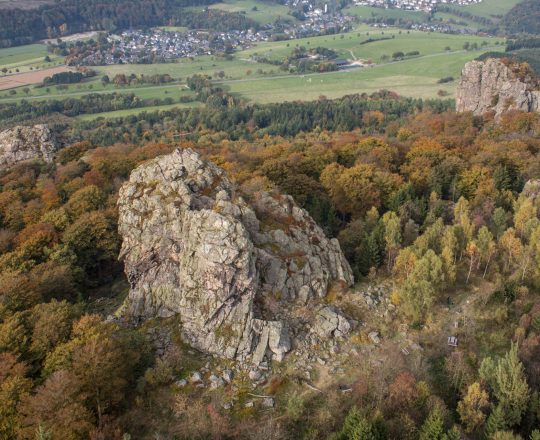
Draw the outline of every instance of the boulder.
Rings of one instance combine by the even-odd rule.
[[[314,325],[312,329],[316,334],[322,338],[340,337],[344,337],[350,332],[351,328],[350,324],[346,318],[336,309],[330,306],[326,306],[318,311]]]
[[[230,370],[224,370],[222,374],[222,378],[223,378],[225,382],[230,383],[232,382],[233,376],[233,372]]]
[[[249,204],[239,195],[223,170],[204,160],[191,149],[178,149],[171,154],[154,159],[134,170],[119,192],[119,231],[123,240],[120,254],[131,289],[121,313],[135,324],[151,318],[179,316],[184,337],[195,347],[207,353],[235,359],[252,359],[257,365],[267,355],[278,361],[291,349],[292,343],[289,331],[290,309],[316,298],[323,298],[332,283],[353,284],[352,272],[336,240],[329,240],[307,212],[296,205],[292,197],[262,192],[255,194]],[[264,306],[270,297],[279,299],[283,305],[277,309]]]
[[[0,169],[10,166],[23,161],[34,160],[42,160],[46,162],[52,162],[54,154],[59,149],[59,142],[47,125],[37,125],[33,126],[18,126],[0,132]]]
[[[274,399],[271,397],[265,397],[262,402],[262,405],[265,407],[269,408],[273,408],[275,404]]]
[[[193,383],[197,383],[202,382],[202,377],[200,373],[198,372],[194,372],[190,378],[190,382]]]
[[[373,344],[378,344],[380,343],[380,339],[379,334],[377,331],[373,331],[368,334],[368,336],[369,338]]]

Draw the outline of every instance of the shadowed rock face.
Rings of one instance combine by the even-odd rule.
[[[122,313],[135,322],[154,317],[180,316],[184,335],[192,345],[206,352],[230,358],[245,359],[250,358],[257,364],[268,353],[279,361],[291,347],[288,316],[292,307],[300,306],[315,297],[324,298],[331,283],[338,281],[350,286],[354,279],[336,240],[328,240],[306,211],[298,207],[291,197],[264,193],[256,194],[251,205],[236,195],[234,187],[223,171],[211,163],[205,162],[193,150],[185,149],[153,160],[135,169],[119,194],[119,231],[123,239],[120,258],[125,261],[125,271],[132,287]],[[263,305],[269,297],[279,298],[280,307],[269,309]]]
[[[9,129],[0,132],[0,168],[4,168],[23,161],[36,159],[40,159],[50,163],[53,159],[53,155],[60,146],[54,135],[46,125],[36,125],[34,126],[19,126]]]
[[[461,112],[471,111],[476,115],[482,115],[487,112],[494,112],[497,117],[509,110],[517,110],[527,112],[540,111],[540,93],[537,80],[532,72],[526,70],[523,65],[509,64],[497,59],[489,59],[485,62],[477,61],[472,61],[465,64],[456,94],[456,111]]]

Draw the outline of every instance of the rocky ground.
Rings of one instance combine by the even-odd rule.
[[[193,358],[193,368],[185,371],[175,381],[173,386],[180,392],[186,392],[193,396],[218,393],[222,398],[221,405],[226,410],[245,408],[271,409],[283,397],[275,388],[275,381],[292,381],[295,387],[303,393],[322,393],[331,389],[343,394],[351,393],[360,373],[388,369],[393,371],[408,365],[419,365],[422,361],[423,349],[418,342],[418,332],[411,332],[407,325],[401,324],[397,316],[396,309],[389,299],[390,289],[386,284],[362,284],[353,289],[341,293],[333,306],[322,302],[316,306],[318,310],[315,321],[311,324],[306,324],[295,329],[291,351],[281,362],[264,360],[258,364],[226,360],[216,355],[209,355],[187,347],[187,354]],[[150,332],[154,338],[158,354],[164,357],[174,346],[171,337],[160,322],[159,327],[151,327]]]

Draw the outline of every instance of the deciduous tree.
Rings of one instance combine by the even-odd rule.
[[[477,381],[468,387],[467,392],[463,398],[458,404],[457,410],[464,425],[469,433],[474,431],[481,427],[486,418],[486,413],[489,403],[489,395],[481,386]]]

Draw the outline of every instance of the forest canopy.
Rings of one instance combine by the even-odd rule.
[[[508,32],[512,34],[518,34],[522,33],[527,34],[533,34],[537,35],[540,34],[540,3],[535,0],[524,0],[512,8],[505,16],[503,20],[503,25]]]
[[[0,15],[0,47],[7,47],[31,43],[37,40],[47,38],[55,38],[74,33],[99,30],[110,31],[125,29],[135,26],[143,27],[163,25],[172,22],[190,23],[182,12],[182,8],[190,6],[201,6],[211,4],[214,0],[114,0],[105,2],[97,0],[61,0],[49,5],[44,5],[36,9],[3,9]],[[201,25],[201,19],[194,24]]]
[[[540,302],[537,294],[540,283],[540,185],[534,179],[540,177],[540,115],[509,113],[498,122],[461,113],[420,111],[413,116],[380,122],[378,133],[368,135],[361,130],[333,132],[318,129],[286,138],[271,134],[256,139],[231,141],[210,130],[193,142],[131,144],[126,142],[104,147],[81,141],[59,151],[55,163],[28,162],[0,174],[0,438],[24,438],[120,439],[135,431],[144,439],[159,431],[166,438],[266,438],[269,431],[277,438],[386,439],[401,438],[405,428],[409,439],[458,439],[463,432],[472,438],[509,439],[538,439],[539,407]],[[483,306],[474,328],[461,330],[470,341],[455,351],[439,351],[425,339],[427,370],[408,371],[402,362],[366,371],[360,362],[351,371],[361,374],[347,394],[338,392],[309,400],[299,393],[280,394],[281,389],[294,389],[295,383],[276,376],[267,384],[264,392],[279,395],[279,424],[266,409],[254,423],[253,410],[246,411],[244,388],[238,387],[239,405],[225,411],[227,394],[207,394],[195,385],[180,393],[174,377],[185,377],[193,367],[190,350],[180,343],[165,356],[157,356],[146,327],[124,327],[99,315],[115,306],[127,287],[117,258],[119,249],[116,200],[119,188],[136,165],[178,147],[192,147],[227,171],[246,199],[259,190],[291,194],[340,245],[359,280],[392,280],[391,302],[398,312],[384,327],[385,335],[398,334],[403,324],[428,338],[435,313],[451,301],[466,297]],[[359,333],[355,343],[359,350],[367,344]],[[325,301],[338,301],[341,294],[333,292]]]

